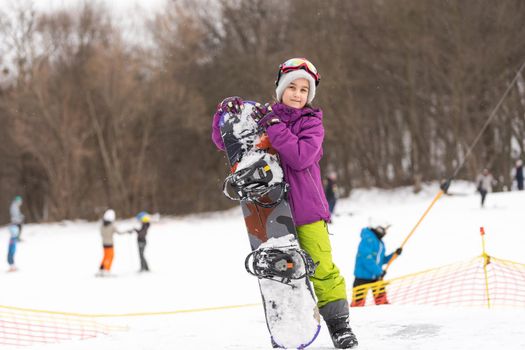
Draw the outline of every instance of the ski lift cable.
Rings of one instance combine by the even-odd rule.
[[[516,82],[521,73],[525,67],[525,61],[524,61],[505,91],[492,111],[478,134],[467,150],[465,156],[461,162],[456,168],[452,176],[447,179],[440,187],[440,191],[439,191],[421,217],[402,243],[400,247],[402,248],[413,234],[434,205],[443,194],[447,192],[451,182],[458,174],[471,154],[473,149],[479,141],[481,137],[491,123],[500,107]],[[398,255],[395,251],[384,270],[386,272]]]

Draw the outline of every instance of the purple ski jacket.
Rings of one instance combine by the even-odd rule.
[[[290,186],[289,199],[296,226],[300,226],[321,220],[330,221],[330,216],[322,182],[319,162],[323,154],[322,144],[324,137],[324,128],[322,122],[323,115],[321,110],[307,107],[300,109],[289,107],[280,102],[272,106],[274,114],[278,116],[281,122],[267,127],[267,133],[273,148],[278,152],[287,182]]]
[[[330,221],[330,215],[322,183],[319,162],[323,154],[322,144],[324,137],[324,128],[322,124],[323,115],[321,110],[307,107],[300,109],[289,107],[281,103],[272,105],[273,112],[282,122],[267,127],[267,133],[273,148],[278,152],[284,172],[285,179],[289,185],[289,194],[288,198],[291,206],[295,224],[299,226],[323,220]],[[214,117],[212,139],[219,149],[224,150],[224,145],[220,136],[217,117]]]

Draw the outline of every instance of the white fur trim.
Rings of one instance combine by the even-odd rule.
[[[307,101],[307,103],[311,103],[315,97],[316,89],[315,81],[313,77],[303,69],[298,69],[300,70],[295,70],[287,73],[281,76],[279,83],[276,89],[276,96],[278,101],[282,102],[282,96],[285,90],[289,85],[291,83],[297,79],[304,78],[308,80],[309,84],[309,91]]]

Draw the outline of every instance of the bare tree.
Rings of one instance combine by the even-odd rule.
[[[392,187],[449,177],[464,160],[469,149],[495,105],[525,59],[524,26],[525,4],[518,0],[501,2],[470,0],[452,2],[405,0],[390,2],[378,0],[345,1],[275,0],[177,0],[168,2],[147,29],[153,43],[143,46],[127,42],[104,8],[88,5],[78,11],[57,11],[46,15],[35,12],[31,7],[17,6],[14,16],[0,16],[1,53],[0,71],[0,136],[2,140],[0,181],[0,220],[7,221],[6,205],[14,194],[24,194],[30,219],[94,218],[104,208],[110,205],[126,216],[143,209],[169,214],[180,214],[224,208],[235,205],[222,197],[220,188],[227,169],[227,160],[210,142],[211,117],[219,100],[234,95],[263,102],[272,101],[278,64],[290,57],[308,57],[316,64],[322,76],[315,103],[323,109],[326,132],[323,166],[339,172],[340,185],[347,193],[356,186]],[[501,188],[510,186],[509,170],[514,160],[523,156],[525,146],[525,83],[521,76],[457,177],[470,180],[482,167],[488,167],[501,179]]]

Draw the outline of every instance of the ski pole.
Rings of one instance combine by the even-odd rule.
[[[446,191],[442,188],[437,194],[429,206],[412,229],[406,238],[405,238],[400,247],[403,248],[403,247],[414,233],[434,205],[445,192]],[[387,265],[384,270],[385,272],[387,271],[389,267],[398,256],[399,255],[395,252],[394,252],[391,258],[388,262]]]

